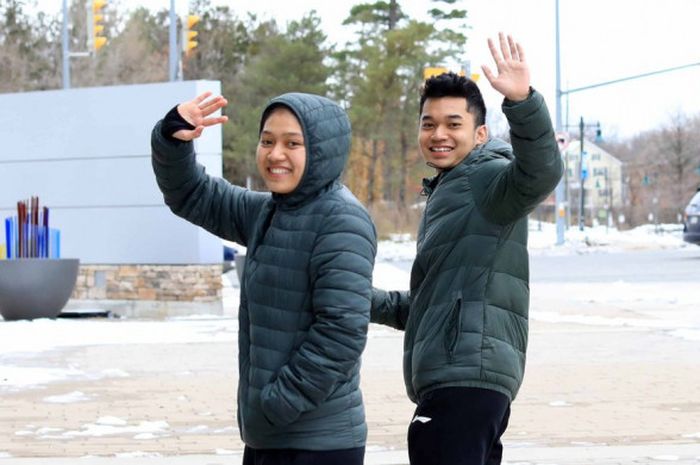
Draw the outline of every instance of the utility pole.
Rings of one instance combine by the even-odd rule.
[[[175,10],[175,0],[170,0],[169,23],[169,81],[175,81],[179,66],[179,59],[180,55],[177,43],[177,18]]]
[[[583,117],[580,117],[579,127],[580,139],[580,153],[579,162],[580,184],[580,195],[579,218],[579,230],[583,232],[585,224],[585,181],[587,177],[587,172],[584,165],[584,157],[585,153],[584,148],[584,129],[585,127]]]
[[[70,89],[70,55],[69,46],[68,25],[69,21],[68,14],[67,0],[63,0],[62,5],[62,13],[63,17],[62,30],[62,67],[63,85],[63,89]]]
[[[566,213],[569,209],[568,204],[569,199],[566,196],[566,190],[565,181],[563,178],[557,185],[555,189],[555,206],[556,228],[557,234],[556,241],[556,245],[563,245],[565,241],[565,229]],[[555,41],[556,47],[555,51],[556,55],[556,107],[555,114],[556,126],[555,131],[557,134],[562,132],[561,83],[560,54],[560,35],[559,12],[559,0],[555,0]]]
[[[92,56],[91,51],[86,52],[70,52],[69,25],[70,21],[67,0],[62,0],[62,14],[63,18],[62,25],[62,71],[63,89],[70,89],[71,85],[70,68],[70,58],[75,57],[87,57]],[[103,41],[99,46],[95,46],[95,44],[89,45],[89,49],[94,52],[105,43]],[[90,40],[94,40],[94,35],[88,32],[88,43],[91,44]],[[88,1],[88,12],[92,11],[93,5]],[[93,23],[89,21],[88,27],[94,27]],[[103,3],[98,7],[105,7]]]

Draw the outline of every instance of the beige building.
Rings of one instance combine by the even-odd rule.
[[[587,172],[583,183],[584,191],[584,199],[585,221],[586,225],[599,224],[615,224],[618,213],[623,206],[623,191],[622,162],[592,142],[584,138],[583,150],[584,154],[583,170]],[[565,176],[570,209],[570,220],[572,224],[578,224],[579,219],[581,182],[581,170],[580,159],[581,147],[580,140],[574,139],[564,145],[563,151],[565,166]]]

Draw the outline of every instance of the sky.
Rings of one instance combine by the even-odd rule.
[[[700,13],[700,0],[560,0],[561,89],[566,90],[674,67],[700,62],[700,30],[696,23]],[[679,112],[692,116],[700,114],[700,65],[687,69],[571,94],[562,100],[562,118],[576,134],[580,116],[590,124],[600,122],[604,139],[626,138],[667,124],[670,117]],[[446,65],[457,68],[456,63],[471,62],[473,72],[480,72],[480,64],[493,64],[486,43],[486,37],[495,37],[499,31],[510,33],[524,46],[531,69],[532,85],[544,95],[554,119],[555,108],[555,0],[457,0],[455,7],[468,9],[469,39],[462,54]],[[313,9],[317,10],[330,41],[340,43],[352,39],[352,33],[341,24],[353,4],[360,2],[333,2],[326,0],[271,1],[235,0],[212,0],[216,4],[226,4],[243,15],[248,11],[257,13],[261,18],[273,18],[283,25]],[[501,98],[482,76],[479,82],[491,115],[490,124],[497,126],[505,124],[500,115]],[[425,18],[431,0],[398,1],[411,17]],[[153,9],[168,8],[170,0],[108,0],[125,8],[143,5]],[[48,12],[59,11],[61,0],[36,0]],[[184,15],[188,7],[188,0],[176,0],[176,10]]]

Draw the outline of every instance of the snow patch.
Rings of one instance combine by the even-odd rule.
[[[75,403],[90,400],[90,397],[79,391],[73,391],[67,394],[50,396],[43,398],[43,402],[54,403],[60,403],[64,404],[69,403]]]
[[[548,405],[554,407],[566,407],[573,406],[573,404],[568,402],[564,400],[557,400],[549,403]]]
[[[63,437],[71,438],[76,437],[97,437],[115,435],[141,435],[150,434],[154,436],[148,438],[156,437],[156,433],[161,437],[168,434],[169,424],[164,421],[143,421],[136,425],[129,426],[126,421],[115,417],[102,417],[94,424],[87,424],[83,425],[80,431],[70,431],[63,433]]]

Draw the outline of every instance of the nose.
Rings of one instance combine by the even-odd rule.
[[[436,140],[441,140],[445,139],[446,136],[445,129],[442,125],[437,125],[431,136],[431,139]]]
[[[275,143],[266,156],[269,161],[279,161],[285,157],[284,152],[284,145],[279,143]]]

